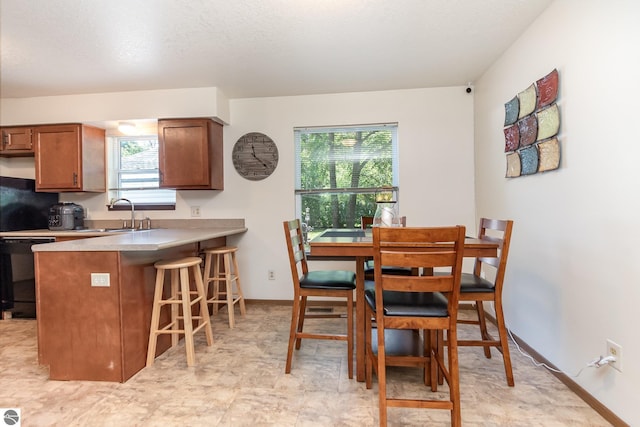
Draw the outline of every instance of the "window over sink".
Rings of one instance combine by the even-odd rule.
[[[159,188],[159,160],[157,135],[142,135],[140,136],[117,136],[109,137],[109,147],[110,151],[109,162],[109,199],[127,198],[133,202],[136,210],[175,210],[176,196],[176,190]],[[128,209],[127,204],[117,204],[111,209]]]

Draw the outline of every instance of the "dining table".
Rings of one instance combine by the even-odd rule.
[[[355,323],[356,333],[356,379],[361,382],[365,380],[365,327],[366,323],[365,308],[365,261],[373,256],[373,241],[371,229],[327,229],[309,241],[308,260],[355,260],[356,284],[356,319]],[[493,241],[472,237],[466,237],[464,247],[464,257],[497,257],[498,245]]]

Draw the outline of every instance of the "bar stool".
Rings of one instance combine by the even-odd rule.
[[[233,328],[235,323],[234,314],[234,304],[239,303],[241,316],[246,314],[245,304],[240,282],[238,266],[235,254],[238,248],[231,246],[223,246],[204,250],[205,257],[204,278],[205,287],[207,296],[212,295],[206,302],[213,305],[213,314],[217,313],[219,305],[223,304],[227,306],[229,321],[229,327]],[[221,282],[225,283],[224,291],[221,291],[220,286]],[[220,271],[221,260],[225,271]],[[210,282],[213,287],[212,294],[210,291]],[[234,281],[236,286],[235,294],[233,288]],[[211,268],[213,264],[213,276],[211,276]]]
[[[208,347],[212,345],[213,335],[206,300],[206,295],[201,274],[200,265],[203,260],[199,257],[187,257],[183,258],[156,262],[154,266],[157,270],[146,366],[150,366],[154,363],[156,352],[157,339],[159,334],[171,334],[171,348],[178,344],[179,334],[184,334],[188,366],[193,366],[195,363],[193,335],[204,327]],[[166,305],[171,305],[171,321],[168,325],[160,327],[160,314],[161,308]],[[166,270],[170,272],[170,295],[168,299],[163,299],[164,282]],[[196,291],[190,290],[189,269],[191,269],[195,280]],[[191,307],[199,303],[199,315],[193,315]],[[198,320],[198,325],[193,328],[193,320]],[[183,324],[183,329],[179,329],[180,319]],[[182,315],[180,315],[180,307],[182,307]]]

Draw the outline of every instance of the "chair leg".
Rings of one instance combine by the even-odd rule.
[[[294,347],[294,343],[296,340],[296,331],[298,322],[298,318],[300,314],[300,297],[297,293],[294,296],[294,301],[293,301],[291,322],[290,331],[290,335],[289,339],[287,357],[285,369],[285,373],[290,373],[291,369],[293,351]]]
[[[237,261],[235,254],[235,252],[231,253],[236,280],[236,288],[238,296],[238,301],[240,306],[240,310],[241,316],[246,316],[246,310],[244,298],[240,281],[240,277],[239,272]]]
[[[154,294],[154,301],[152,310],[151,325],[147,354],[146,367],[150,366],[154,363],[158,336],[156,332],[159,328],[159,319],[161,307],[159,302],[162,298],[164,278],[164,270],[158,270],[156,274],[156,280]]]
[[[220,255],[215,254],[213,260],[214,271],[213,276],[216,279],[212,282],[213,284],[213,294],[212,299],[219,302],[220,296]],[[219,308],[217,303],[212,303],[212,312],[214,315],[217,314]]]
[[[430,336],[429,349],[428,347],[429,353],[430,377],[431,391],[437,391],[438,381],[438,373],[439,371],[437,362],[435,359],[435,352],[437,348],[437,344],[439,339],[437,331],[433,330],[428,331]]]
[[[174,269],[170,271],[170,285],[171,299],[178,301],[180,297],[179,280],[179,271]],[[180,308],[178,304],[171,304],[170,311],[171,309],[171,316],[172,330],[177,331],[179,328],[179,322],[178,318],[180,315]],[[171,347],[175,347],[179,341],[179,336],[177,332],[171,333]]]
[[[183,324],[185,339],[185,345],[187,356],[187,366],[195,366],[195,358],[193,334],[193,326],[191,312],[189,278],[188,269],[186,268],[179,268],[181,292],[182,294]]]
[[[353,378],[353,339],[354,332],[353,323],[353,309],[354,311],[353,302],[353,295],[354,294],[350,293],[347,298],[347,335],[348,357],[348,373],[349,379]]]
[[[492,340],[488,333],[486,324],[486,320],[484,311],[483,302],[481,301],[476,301],[476,308],[480,329],[482,340]],[[491,358],[490,345],[484,345],[484,353],[486,358]]]
[[[365,383],[367,390],[372,388],[373,360],[372,347],[372,318],[373,314],[368,307],[365,310],[366,321],[365,324]]]
[[[206,253],[205,258],[205,262],[202,275],[203,275],[203,281],[205,292],[207,299],[209,298],[210,290],[213,283],[211,279],[211,270],[213,258],[213,254],[209,253]]]
[[[200,268],[199,265],[192,266],[192,270],[195,280],[197,294],[200,299],[199,302],[199,315],[201,318],[198,326],[204,324],[207,345],[211,346],[213,342],[213,336],[210,318],[208,310],[206,294]]]
[[[501,345],[500,350],[502,353],[506,376],[508,385],[512,387],[514,386],[514,379],[512,369],[507,331],[504,319],[504,316],[501,302],[495,303],[496,319],[500,341]]]
[[[305,318],[307,298],[306,296],[302,296],[300,299],[300,305],[298,317],[298,323],[297,332],[300,333],[303,331],[303,327]],[[301,338],[297,338],[296,341],[296,350],[299,350],[301,345]]]
[[[380,426],[387,426],[387,409],[386,386],[386,360],[385,347],[384,330],[378,326],[377,335],[378,340],[377,368],[377,372],[379,392],[379,422]]]
[[[435,362],[432,361],[431,353],[432,345],[432,330],[423,329],[422,332],[423,342],[423,346],[422,353],[424,357],[428,357],[428,359],[425,363],[423,371],[423,379],[425,386],[432,385],[434,381],[435,367]]]
[[[234,313],[235,313],[233,301],[232,279],[232,275],[230,259],[231,254],[224,254],[223,258],[225,274],[225,280],[226,302],[228,314],[228,319],[229,327],[233,328],[235,324]]]
[[[436,332],[437,339],[436,340],[436,345],[438,357],[441,363],[444,363],[444,359],[443,355],[444,353],[444,331],[438,329]],[[437,369],[437,383],[442,386],[444,382],[444,377],[441,369]],[[449,332],[447,332],[447,340],[451,339],[450,338]]]
[[[457,333],[454,327],[448,331],[448,358],[449,384],[450,399],[452,403],[451,416],[451,423],[452,427],[456,427],[461,425],[460,395],[459,384],[459,374],[457,342]]]

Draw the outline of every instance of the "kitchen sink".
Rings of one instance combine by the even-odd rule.
[[[137,229],[125,228],[93,228],[91,229],[81,229],[75,230],[73,231],[80,232],[84,232],[86,233],[91,232],[95,233],[98,232],[129,232],[148,231],[148,229],[141,229],[135,228]]]

